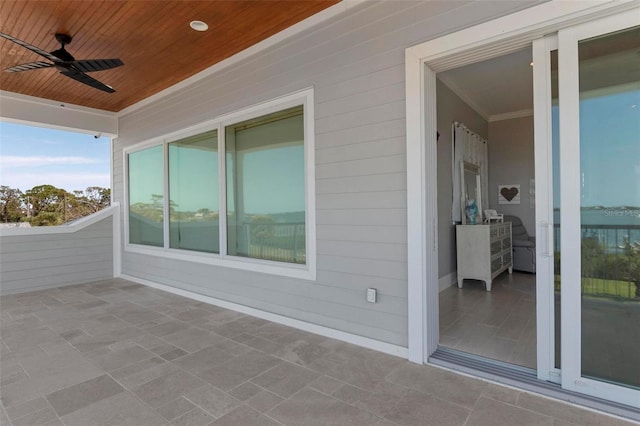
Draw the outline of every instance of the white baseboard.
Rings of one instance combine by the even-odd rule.
[[[44,290],[48,290],[86,284],[103,282],[111,279],[111,276],[105,276],[103,277],[95,277],[89,280],[83,279],[77,282],[65,280],[61,282],[52,283],[27,287],[10,288],[8,289],[0,283],[0,296],[5,296],[39,291]]]
[[[457,283],[457,272],[453,272],[451,273],[440,278],[439,278],[438,282],[439,286],[439,292],[440,292]]]
[[[147,280],[131,276],[121,273],[120,278],[189,298],[253,316],[280,324],[292,327],[312,333],[339,340],[359,346],[407,359],[408,355],[407,348],[365,337],[356,335],[327,327],[299,320],[219,299]]]

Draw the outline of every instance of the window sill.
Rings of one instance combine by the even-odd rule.
[[[225,255],[188,251],[177,249],[167,249],[156,247],[133,244],[125,244],[125,252],[127,252],[182,261],[195,262],[204,264],[241,270],[307,280],[316,280],[316,269],[309,264],[305,265],[300,265],[264,260]]]

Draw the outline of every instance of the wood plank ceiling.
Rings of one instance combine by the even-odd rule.
[[[111,70],[90,73],[91,76],[114,88],[117,92],[110,94],[90,87],[59,74],[55,67],[15,73],[0,72],[0,89],[6,91],[104,110],[117,112],[175,84],[237,53],[338,2],[340,0],[187,1],[144,0],[120,1],[51,0],[47,1],[0,0],[0,31],[49,52],[61,47],[54,37],[55,33],[67,33],[74,39],[66,48],[77,59],[121,58],[125,65]],[[8,40],[0,38],[0,70],[20,64],[46,59]],[[206,32],[193,31],[188,25],[193,20],[205,21],[210,27]]]

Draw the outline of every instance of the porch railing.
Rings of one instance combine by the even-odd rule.
[[[597,296],[622,298],[640,302],[640,226],[632,225],[597,225],[581,225],[581,258],[582,294]],[[554,229],[554,242],[556,285],[558,291],[560,286],[559,274],[562,266],[560,251],[560,224],[555,224]]]
[[[237,240],[246,240],[246,247],[243,248],[248,256],[261,259],[279,261],[293,263],[305,263],[306,257],[305,222],[263,224],[247,222],[242,224],[242,237]]]

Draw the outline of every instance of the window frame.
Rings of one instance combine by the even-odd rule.
[[[272,100],[244,108],[212,119],[205,122],[127,147],[123,149],[124,245],[125,252],[161,257],[177,260],[195,262],[216,266],[309,280],[316,280],[315,165],[315,129],[313,88],[308,88]],[[225,139],[226,127],[248,120],[281,111],[296,106],[303,106],[305,191],[305,234],[306,264],[297,264],[229,255],[227,252],[226,153]],[[219,227],[220,254],[208,253],[170,247],[169,224],[169,144],[191,136],[217,129],[218,141]],[[131,243],[129,237],[129,154],[141,151],[159,145],[163,146],[163,165],[164,209],[163,213],[164,247],[156,247]]]

